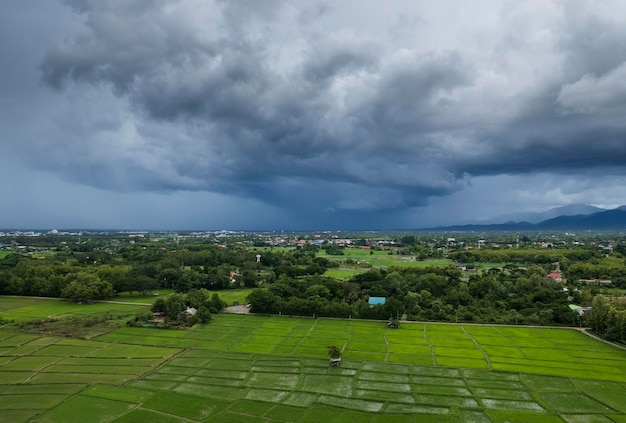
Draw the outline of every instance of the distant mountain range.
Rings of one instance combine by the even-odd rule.
[[[515,217],[525,216],[529,219],[517,221],[511,220],[500,223],[486,223],[459,225],[431,228],[432,230],[445,231],[509,231],[570,230],[626,230],[626,205],[610,210],[601,209],[596,207],[579,204],[555,208],[542,213],[530,213],[508,216]],[[498,221],[501,217],[492,220]]]
[[[569,205],[558,207],[542,212],[532,212],[511,214],[503,215],[476,223],[481,224],[500,224],[512,222],[518,222],[539,223],[551,219],[563,216],[590,215],[599,212],[607,211],[605,209],[583,204],[573,204]]]

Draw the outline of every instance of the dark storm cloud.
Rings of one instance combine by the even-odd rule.
[[[626,87],[625,15],[606,10],[620,3],[593,8],[585,2],[530,2],[517,8],[491,7],[499,19],[487,19],[487,10],[473,12],[486,24],[457,30],[454,25],[471,25],[471,16],[454,22],[434,22],[430,16],[432,5],[397,11],[385,27],[358,26],[369,19],[355,3],[353,16],[340,16],[337,7],[349,7],[350,3],[303,6],[293,2],[215,1],[73,1],[67,2],[84,22],[83,28],[50,46],[40,65],[43,80],[67,100],[67,109],[57,112],[55,133],[46,142],[64,154],[37,155],[30,160],[82,183],[117,190],[204,190],[253,197],[295,209],[321,211],[401,209],[424,204],[429,197],[449,194],[465,187],[472,176],[542,172],[573,172],[610,165],[619,173],[626,162]],[[409,27],[390,28],[394,22],[413,21]]]

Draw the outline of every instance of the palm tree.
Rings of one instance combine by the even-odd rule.
[[[387,325],[389,328],[396,329],[400,328],[400,321],[397,319],[390,319],[390,320],[387,324]]]
[[[328,354],[330,359],[330,365],[335,366],[337,366],[341,360],[342,352],[340,348],[337,346],[333,345],[327,347]]]

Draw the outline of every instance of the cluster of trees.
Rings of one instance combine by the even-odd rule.
[[[167,326],[179,325],[183,326],[209,322],[212,318],[212,314],[216,314],[228,305],[216,294],[204,289],[192,290],[185,294],[174,293],[165,298],[158,298],[153,304],[151,310],[154,313],[162,313]],[[189,308],[196,309],[196,315],[189,316],[184,313]]]
[[[43,261],[17,255],[9,255],[0,261],[0,294],[38,296],[67,298],[73,301],[86,303],[113,296],[115,279],[107,264],[96,270],[85,266]]]
[[[573,283],[581,279],[607,279],[612,280],[614,286],[618,288],[626,288],[626,256],[623,244],[617,244],[614,254],[601,254],[593,248],[532,249],[480,250],[455,251],[448,254],[450,258],[467,264],[493,262],[502,263],[509,263],[506,268],[512,268],[522,265],[539,265],[547,272],[554,268],[553,263],[558,262],[565,279]]]
[[[624,258],[615,256],[596,258],[582,262],[576,262],[569,265],[565,274],[566,278],[571,281],[577,281],[581,279],[606,279],[611,280],[614,286],[618,288],[626,288],[626,264]]]
[[[592,330],[599,335],[613,341],[626,344],[626,308],[622,305],[611,302],[603,296],[599,295],[593,299],[592,305],[592,309],[589,323]]]
[[[23,254],[9,254],[0,260],[0,294],[34,296],[63,297],[84,303],[112,296],[116,293],[126,292],[143,295],[157,289],[173,289],[181,294],[193,289],[217,290],[244,287],[255,287],[266,282],[271,282],[282,276],[293,278],[324,273],[333,263],[322,257],[317,257],[313,251],[280,252],[263,252],[258,263],[255,251],[243,248],[221,248],[213,244],[196,244],[172,246],[167,247],[160,243],[133,244],[113,248],[110,243],[92,241],[71,244],[73,249],[63,250],[39,259]],[[233,271],[238,271],[236,277],[231,276]]]
[[[318,276],[293,279],[282,277],[267,288],[254,290],[248,298],[253,312],[298,315],[384,319],[403,317],[410,320],[422,320],[522,324],[576,324],[575,316],[568,308],[568,298],[562,291],[562,286],[545,276],[545,271],[540,267],[520,268],[473,275],[467,280],[462,277],[462,272],[454,266],[444,267],[371,269],[344,282]],[[386,298],[385,304],[370,306],[368,300],[372,296]]]

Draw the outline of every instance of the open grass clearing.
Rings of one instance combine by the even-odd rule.
[[[74,303],[69,301],[57,299],[41,299],[25,297],[0,297],[0,309],[3,319],[18,322],[24,322],[36,320],[63,319],[110,316],[108,317],[125,316],[133,316],[143,311],[149,311],[148,305],[138,305],[99,303],[87,305]]]
[[[433,259],[421,261],[416,260],[415,256],[409,256],[394,254],[390,254],[390,251],[376,250],[353,248],[344,248],[344,255],[329,255],[323,250],[317,253],[317,257],[322,257],[330,260],[342,262],[342,267],[348,268],[350,265],[344,264],[345,259],[350,259],[356,265],[352,268],[357,271],[362,270],[369,270],[362,264],[367,264],[373,267],[390,267],[390,266],[423,268],[432,266],[437,267],[444,267],[455,263],[451,260],[445,259]]]
[[[343,280],[348,279],[358,274],[366,272],[369,269],[363,268],[333,268],[325,271],[323,276]]]

